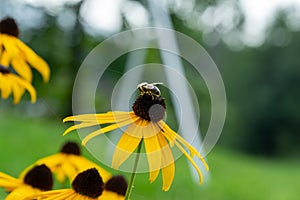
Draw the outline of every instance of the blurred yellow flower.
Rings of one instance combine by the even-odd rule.
[[[4,99],[8,98],[12,93],[14,96],[14,101],[13,99],[14,104],[20,103],[19,102],[25,91],[26,90],[28,91],[31,97],[31,101],[33,104],[36,100],[36,92],[34,88],[29,82],[18,76],[10,72],[9,68],[4,66],[3,67],[0,63],[0,85],[1,97]]]
[[[161,97],[159,89],[155,85],[155,84],[142,83],[138,85],[138,89],[141,93],[135,102],[132,107],[133,111],[129,112],[121,112],[117,111],[100,114],[83,114],[75,116],[71,116],[64,119],[64,122],[70,121],[79,122],[81,123],[72,126],[65,131],[64,135],[74,130],[98,125],[101,124],[110,124],[91,133],[83,139],[82,144],[84,145],[91,139],[97,136],[105,133],[128,125],[128,127],[122,135],[115,150],[112,160],[112,167],[118,169],[121,165],[134,151],[140,144],[143,140],[147,156],[150,175],[149,179],[151,183],[157,178],[161,168],[162,172],[163,185],[162,188],[165,191],[169,190],[174,178],[175,167],[173,155],[171,149],[174,145],[185,155],[198,172],[200,183],[202,183],[202,174],[199,168],[192,158],[195,154],[200,159],[208,171],[208,166],[203,158],[198,151],[168,126],[163,120],[166,106],[163,98]],[[190,154],[185,150],[188,149]]]
[[[52,189],[53,184],[53,180],[51,172],[45,165],[40,165],[34,167],[28,171],[22,179],[17,179],[1,172],[0,173],[0,187],[4,188],[9,193],[5,199],[6,200],[19,200],[29,195]]]
[[[113,176],[112,178],[108,180],[105,184],[103,193],[99,198],[99,200],[123,200],[125,196],[127,188],[127,183],[124,177],[122,176]]]
[[[32,81],[32,74],[31,67],[37,70],[42,76],[44,81],[48,82],[50,75],[50,69],[47,63],[24,43],[18,39],[18,33],[19,35],[18,27],[14,20],[14,19],[8,17],[0,21],[0,64],[4,66],[12,66],[15,72],[26,80],[30,82]]]
[[[44,192],[32,195],[23,199],[26,200],[32,200],[36,199],[43,200],[68,200],[66,199],[75,200],[88,200],[103,199],[116,200],[121,200],[118,195],[112,192],[104,192],[104,183],[99,173],[96,168],[92,168],[78,174],[75,178],[72,183],[72,189],[63,189]]]
[[[73,142],[67,142],[62,148],[60,152],[56,154],[45,157],[37,161],[35,164],[39,165],[40,164],[46,164],[50,169],[56,176],[59,182],[64,182],[68,177],[71,182],[74,178],[75,178],[77,174],[90,168],[95,168],[98,170],[102,177],[105,182],[108,181],[111,176],[111,174],[107,171],[96,164],[92,162],[81,156],[80,148],[77,143]],[[22,174],[26,174],[26,170],[25,169]]]

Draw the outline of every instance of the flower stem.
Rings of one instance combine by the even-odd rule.
[[[136,158],[134,163],[133,170],[131,176],[126,192],[124,200],[129,200],[130,195],[132,191],[133,187],[134,180],[136,175],[136,171],[138,163],[141,149],[142,145],[142,141],[144,140],[141,140],[137,148],[136,155],[137,153]]]

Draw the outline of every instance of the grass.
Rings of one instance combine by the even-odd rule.
[[[188,169],[188,165],[185,158],[180,158],[176,163],[176,173],[174,181],[170,191],[166,192],[161,191],[161,176],[152,185],[148,181],[148,174],[138,174],[136,178],[135,187],[132,195],[132,199],[143,200],[153,200],[157,199],[174,200],[190,199],[223,200],[287,200],[294,200],[299,199],[300,193],[300,173],[298,173],[300,168],[300,163],[295,161],[271,160],[243,155],[235,152],[220,148],[215,148],[207,157],[211,169],[209,178],[201,187],[193,181]],[[31,119],[15,116],[0,114],[0,171],[16,177],[24,168],[31,164],[36,160],[40,158],[57,152],[62,144],[68,140],[80,141],[75,133],[62,137],[61,134],[67,126],[58,120],[54,121],[48,121],[41,119]],[[84,156],[95,161],[93,157],[85,150],[83,150]],[[5,199],[5,193],[3,189],[0,189],[0,199]],[[125,174],[128,179],[130,174]],[[112,171],[114,174],[119,172]]]

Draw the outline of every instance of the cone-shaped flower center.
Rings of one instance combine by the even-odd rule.
[[[108,181],[105,186],[105,188],[106,190],[114,192],[120,195],[125,196],[127,188],[127,183],[123,176],[115,176],[108,180]]]
[[[148,121],[157,122],[163,119],[165,115],[165,111],[166,107],[165,100],[161,97],[156,96],[145,93],[145,94],[139,96],[136,100],[132,107],[133,110],[135,114],[136,115]]]
[[[50,170],[45,164],[36,166],[27,173],[24,178],[24,183],[25,183],[32,186],[32,187],[47,191],[47,190],[51,190],[53,186],[53,179],[52,174]]]
[[[100,196],[101,195],[103,191],[104,185],[103,181],[97,170],[98,169],[93,168],[91,169],[89,169],[77,175],[73,182],[72,183],[72,188],[78,193],[82,195],[87,196],[92,198],[96,198]]]
[[[7,17],[0,21],[0,33],[7,34],[13,36],[18,37],[19,33],[18,27],[14,19],[9,17]]]
[[[10,72],[10,71],[8,67],[4,67],[4,66],[0,64],[0,73],[5,74],[11,73]]]
[[[62,148],[60,152],[62,153],[69,154],[77,155],[81,155],[81,153],[80,148],[78,144],[74,142],[67,142]]]

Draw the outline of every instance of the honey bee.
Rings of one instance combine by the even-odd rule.
[[[161,85],[162,83],[158,82],[160,83],[151,83],[143,82],[137,85],[137,89],[140,91],[141,95],[146,94],[147,94],[153,97],[159,97],[161,96],[161,92],[160,91],[156,85]]]

